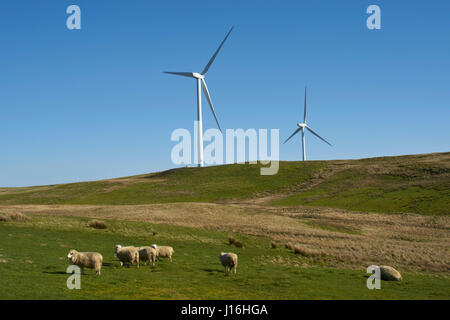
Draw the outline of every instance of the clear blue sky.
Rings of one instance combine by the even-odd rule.
[[[295,129],[295,123],[301,120],[304,85],[309,87],[309,125],[332,143],[332,148],[311,135],[307,136],[308,159],[339,159],[449,151],[450,139],[450,1],[247,1],[165,1],[41,0],[37,1],[3,0],[0,5],[0,186],[21,186],[73,182],[131,175],[171,168],[170,152],[175,143],[170,141],[171,132],[178,127],[191,129],[196,116],[195,81],[163,74],[162,71],[201,71],[231,26],[235,24],[235,29],[209,71],[207,81],[220,122],[224,128],[279,128],[281,142]],[[71,4],[80,5],[82,12],[82,30],[69,31],[66,27],[66,8]],[[382,29],[374,31],[366,29],[366,9],[371,3],[381,6]],[[280,159],[298,161],[301,157],[300,136],[280,147]],[[204,107],[204,128],[216,127],[208,109]]]

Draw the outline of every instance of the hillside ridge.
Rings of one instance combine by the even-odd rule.
[[[400,212],[430,215],[449,215],[450,202],[450,152],[425,154],[369,158],[356,160],[300,161],[281,161],[278,174],[271,176],[260,176],[260,164],[237,164],[214,166],[201,168],[187,167],[120,178],[45,186],[14,188],[0,188],[0,205],[78,204],[101,205],[128,205],[186,202],[229,203],[255,203],[272,206],[317,206],[341,208],[350,210],[389,213]]]

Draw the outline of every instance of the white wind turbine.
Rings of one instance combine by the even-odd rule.
[[[189,72],[164,72],[164,73],[193,78],[197,80],[197,100],[198,122],[198,158],[199,162],[198,166],[203,168],[203,141],[202,118],[201,89],[202,88],[205,95],[208,101],[211,110],[220,131],[222,131],[217,118],[211,99],[208,88],[205,81],[205,75],[214,61],[216,57],[219,52],[232,31],[234,27],[234,25],[228,33],[202,72],[203,73]]]
[[[305,140],[305,128],[320,139],[326,143],[331,146],[331,144],[323,138],[321,137],[309,127],[306,123],[306,87],[305,87],[304,108],[304,119],[303,123],[299,123],[297,124],[298,128],[283,142],[285,143],[300,131],[302,132],[302,141],[303,161],[307,160],[306,159]]]

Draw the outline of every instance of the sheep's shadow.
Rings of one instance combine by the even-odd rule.
[[[43,271],[44,274],[59,275],[67,275],[69,276],[75,274],[73,273],[69,273],[62,271]],[[87,276],[91,275],[90,273],[85,270],[84,273],[81,273],[81,276]],[[95,274],[95,272],[91,274]]]
[[[139,269],[144,268],[149,266],[144,265],[140,265],[139,268],[136,267],[136,265],[126,264],[125,263],[122,267],[121,265],[117,263],[118,264],[111,264],[107,267],[112,267],[113,269]],[[105,264],[102,265],[105,266]]]
[[[225,273],[225,271],[220,269],[212,269],[208,268],[204,268],[200,270],[210,273],[217,273],[217,272],[221,273]]]
[[[114,265],[113,263],[103,262],[102,265],[102,267],[110,267]]]
[[[64,274],[69,274],[63,271],[43,271],[44,274],[52,274],[54,275],[61,274],[59,275]]]

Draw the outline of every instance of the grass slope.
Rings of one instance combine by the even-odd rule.
[[[274,202],[278,205],[288,206],[293,205],[307,205],[333,207],[361,211],[367,211],[383,213],[407,212],[428,215],[450,215],[450,153],[427,155],[365,159],[343,164],[341,170],[315,187],[305,191],[294,194]]]
[[[128,205],[179,202],[216,202],[239,201],[263,197],[273,197],[266,202],[278,205],[287,206],[306,205],[332,207],[361,211],[386,213],[401,212],[429,215],[450,215],[450,153],[431,154],[396,157],[387,157],[356,160],[333,161],[281,162],[278,174],[270,176],[260,176],[260,165],[240,164],[198,168],[181,168],[146,175],[101,181],[48,186],[21,188],[0,188],[0,205],[43,204],[61,204]]]
[[[211,202],[235,199],[245,199],[262,192],[269,192],[282,191],[291,185],[301,183],[311,178],[312,175],[325,167],[324,162],[281,162],[279,171],[277,175],[267,176],[260,176],[260,165],[239,164],[198,168],[180,168],[157,173],[133,177],[93,182],[78,183],[41,187],[0,189],[0,204],[96,204],[100,205],[115,204],[145,204],[175,202]]]
[[[229,233],[181,227],[124,221],[107,220],[108,229],[98,230],[87,227],[88,219],[76,217],[34,216],[30,222],[3,222],[0,228],[0,299],[325,299],[448,299],[450,295],[450,280],[446,277],[404,273],[402,283],[382,282],[382,290],[367,290],[365,270],[328,268],[311,262],[309,258],[296,256],[285,248],[271,249],[267,239],[234,235],[245,243],[246,248],[229,247],[226,240]],[[174,263],[163,261],[153,268],[148,266],[125,268],[120,268],[117,261],[113,256],[114,245],[118,243],[140,245],[155,243],[169,244],[175,247]],[[104,255],[104,263],[101,276],[97,277],[92,269],[86,269],[86,275],[82,276],[81,290],[67,290],[66,281],[69,275],[65,273],[68,264],[65,257],[71,247],[83,251],[98,251]],[[217,258],[220,251],[233,251],[239,255],[238,275],[226,276]]]

